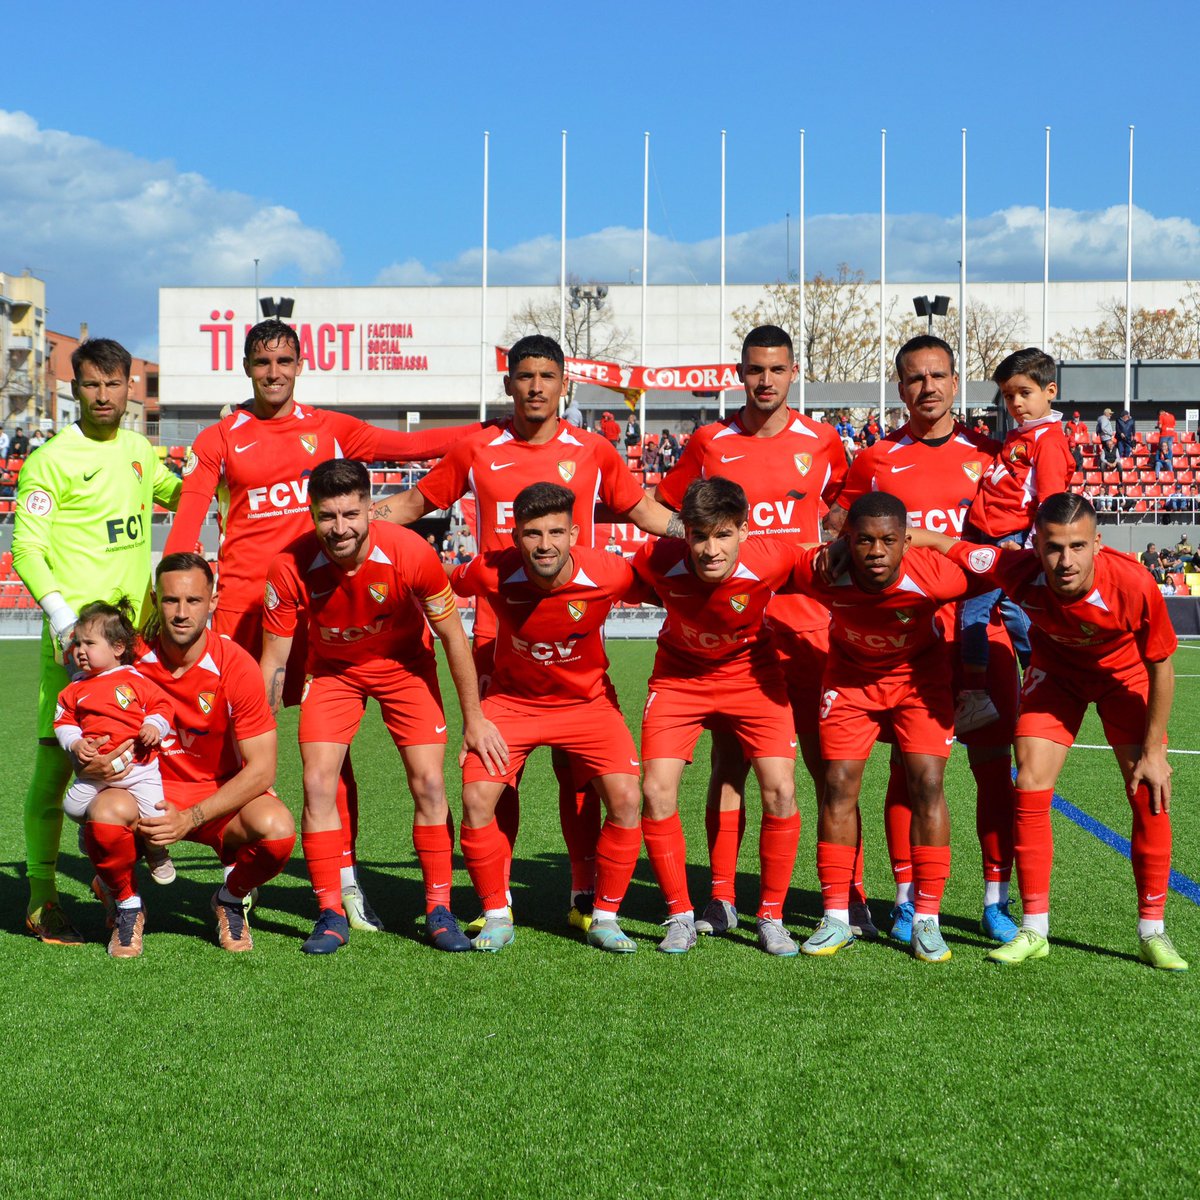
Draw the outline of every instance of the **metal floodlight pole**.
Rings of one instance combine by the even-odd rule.
[[[1126,411],[1131,411],[1131,364],[1132,342],[1131,315],[1132,293],[1132,243],[1133,197],[1134,137],[1134,125],[1129,125],[1128,191],[1127,212],[1126,298],[1125,309],[1125,352],[1124,375],[1124,403]]]
[[[961,210],[959,280],[959,343],[958,350],[961,412],[964,423],[969,419],[967,396],[967,328],[966,295],[967,227],[967,129],[961,128]]]
[[[805,295],[805,129],[800,129],[800,187],[798,225],[799,254],[798,259],[799,308],[798,327],[798,358],[800,367],[799,380],[799,411],[803,414],[806,410],[807,337],[806,328]]]
[[[719,343],[718,364],[723,361],[725,350],[724,338],[725,334],[726,288],[726,130],[721,130],[720,236]],[[726,414],[725,392],[722,388],[719,393],[719,416],[723,420]]]
[[[479,418],[481,422],[486,421],[486,385],[488,354],[487,335],[488,239],[489,140],[490,134],[485,129],[483,141],[483,181],[482,226],[481,304],[480,317],[480,348],[481,354],[480,369]]]

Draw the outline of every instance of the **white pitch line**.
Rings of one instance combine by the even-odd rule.
[[[1100,750],[1111,751],[1112,747],[1108,745],[1096,745],[1075,743],[1072,748],[1077,749]],[[1195,750],[1168,748],[1167,753],[1173,755],[1200,755],[1200,750]]]

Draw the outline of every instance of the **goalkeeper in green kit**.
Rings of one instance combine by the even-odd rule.
[[[155,503],[174,509],[182,482],[164,467],[146,437],[121,427],[129,396],[131,355],[109,338],[84,341],[72,355],[73,392],[81,417],[31,455],[20,472],[13,540],[13,566],[43,609],[37,747],[33,774],[23,809],[30,897],[26,921],[29,931],[44,942],[74,946],[83,942],[59,904],[56,871],[63,815],[62,797],[72,775],[71,761],[55,740],[53,725],[57,696],[70,680],[62,658],[72,639],[76,615],[83,603],[129,596],[139,623],[147,611],[151,577],[151,517]]]

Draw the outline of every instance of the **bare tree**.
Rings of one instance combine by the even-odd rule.
[[[568,357],[584,358],[589,356],[595,360],[627,363],[632,346],[632,336],[630,331],[613,323],[609,306],[597,308],[582,304],[576,310],[567,305],[562,349]],[[504,335],[509,347],[521,337],[531,334],[541,334],[559,340],[560,307],[556,298],[544,302],[528,301],[512,315]],[[569,283],[578,283],[579,279],[569,279]]]
[[[1138,308],[1133,311],[1130,322],[1132,358],[1146,360],[1195,359],[1200,356],[1200,288],[1191,283],[1188,292],[1172,308],[1153,310]],[[1125,329],[1126,307],[1120,299],[1113,298],[1100,305],[1101,319],[1095,326],[1074,329],[1054,341],[1054,350],[1059,359],[1076,359],[1123,360],[1125,353]]]
[[[1023,325],[1024,319],[1021,313],[969,300],[967,307],[966,332],[967,336],[966,379],[989,379],[997,366],[1013,350],[1020,348],[1016,335]],[[944,316],[934,318],[933,332],[957,350],[959,338],[959,317],[957,307],[952,304]],[[914,315],[903,317],[895,331],[895,339],[900,345],[909,338],[928,331],[927,319]]]

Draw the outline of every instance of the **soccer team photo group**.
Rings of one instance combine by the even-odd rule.
[[[736,372],[745,392],[733,415],[697,426],[653,483],[635,474],[612,440],[572,415],[563,347],[538,333],[509,346],[503,384],[512,411],[482,424],[397,432],[303,401],[305,355],[293,325],[271,317],[246,332],[242,367],[252,393],[196,436],[178,476],[124,419],[131,383],[130,353],[106,337],[83,339],[71,359],[79,416],[23,461],[15,499],[11,564],[43,612],[36,729],[24,802],[26,917],[30,954],[71,954],[103,927],[110,957],[154,957],[157,915],[170,910],[182,843],[198,843],[224,871],[208,902],[212,937],[229,954],[353,956],[357,942],[417,921],[428,952],[504,952],[522,937],[521,827],[556,790],[568,889],[550,901],[581,955],[700,954],[697,942],[745,932],[767,958],[845,958],[859,942],[889,943],[929,970],[956,971],[963,955],[1031,973],[1056,949],[1049,902],[1070,862],[1055,872],[1052,815],[1061,774],[1093,706],[1108,749],[1093,766],[1128,803],[1128,862],[1113,854],[1104,869],[1124,878],[1127,969],[1185,973],[1187,947],[1170,938],[1172,768],[1167,753],[1178,642],[1159,584],[1136,558],[1106,547],[1057,403],[1057,362],[1037,347],[1008,353],[991,375],[1008,429],[1000,439],[960,421],[955,350],[932,332],[908,339],[894,358],[901,423],[849,454],[840,429],[794,406],[799,364],[789,331],[762,323],[745,335]],[[424,912],[376,911],[359,858],[359,734],[376,709],[395,750],[387,803],[410,814]],[[661,625],[637,713],[612,679],[606,625],[637,610]],[[254,945],[287,870],[311,883],[311,933]],[[663,923],[654,938],[625,928],[621,911],[645,850]],[[462,505],[474,518],[472,553],[444,554],[409,525]],[[58,890],[63,856],[85,855],[96,919]],[[740,850],[748,826],[758,832],[754,918],[738,912]],[[412,486],[374,497],[370,464],[433,463]],[[708,856],[688,849],[680,798],[699,776]],[[820,909],[801,914],[789,898],[799,872],[815,867]],[[298,707],[298,773],[279,769],[289,755],[276,720]],[[966,755],[974,795],[946,795],[950,756]],[[973,880],[968,911],[943,911],[950,872]],[[872,753],[888,757],[883,802],[863,789]],[[951,814],[974,828],[976,852],[951,856]],[[616,521],[642,531],[631,554],[602,532]],[[166,546],[152,554],[151,513],[170,512]],[[220,549],[205,555],[202,532],[215,500]],[[895,890],[869,895],[865,877],[889,873]],[[838,975],[838,962],[789,968]],[[877,861],[881,818],[889,870]],[[984,940],[962,944],[963,920]]]

